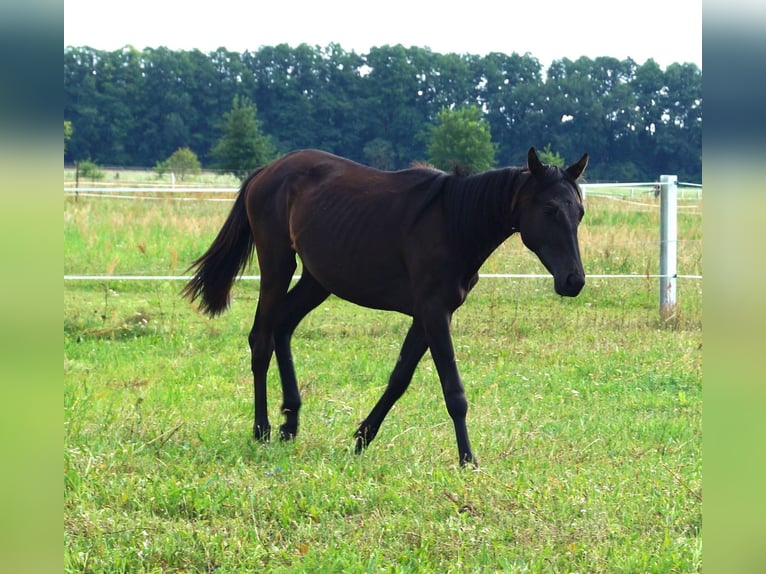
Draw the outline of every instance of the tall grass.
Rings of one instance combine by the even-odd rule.
[[[552,292],[552,279],[483,279],[452,321],[456,351],[470,402],[468,426],[480,467],[459,469],[452,431],[431,357],[425,356],[407,393],[393,409],[372,446],[360,456],[353,454],[352,433],[382,392],[409,322],[403,316],[360,308],[332,298],[307,317],[295,334],[294,354],[304,402],[300,434],[294,442],[259,445],[251,440],[252,388],[246,339],[257,299],[257,282],[236,283],[231,311],[212,321],[178,298],[181,283],[101,281],[64,283],[64,556],[66,572],[499,572],[700,572],[701,568],[701,283],[679,279],[677,315],[669,322],[659,319],[656,278],[625,279],[591,279],[578,299],[561,299]],[[221,203],[70,198],[64,204],[65,274],[178,274],[209,245],[230,207]],[[592,197],[580,234],[588,273],[657,273],[658,211]],[[701,274],[701,215],[680,212],[679,274]],[[543,272],[540,264],[514,236],[485,264],[484,273]],[[274,369],[269,381],[272,423],[279,419],[279,381]]]

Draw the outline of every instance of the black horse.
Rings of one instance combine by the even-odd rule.
[[[429,348],[440,379],[447,410],[454,423],[460,463],[475,461],[466,429],[467,400],[457,367],[450,330],[451,317],[477,282],[481,264],[508,236],[520,231],[523,243],[535,253],[553,276],[557,294],[576,297],[586,283],[576,232],[585,211],[577,182],[587,165],[588,155],[565,169],[542,164],[533,148],[529,149],[526,168],[503,168],[466,177],[423,167],[393,172],[380,171],[319,150],[295,151],[253,172],[242,185],[231,212],[209,249],[190,267],[197,272],[182,291],[191,301],[201,298],[200,309],[213,317],[227,309],[232,282],[247,266],[255,246],[261,275],[259,299],[249,340],[255,399],[254,436],[261,441],[270,439],[266,377],[272,354],[276,353],[283,392],[281,437],[288,440],[296,435],[301,401],[291,353],[291,337],[299,322],[331,294],[370,308],[398,311],[413,318],[385,392],[355,433],[357,453],[373,440],[389,410],[408,387],[416,366]],[[296,266],[296,254],[304,266],[299,282],[289,289]]]

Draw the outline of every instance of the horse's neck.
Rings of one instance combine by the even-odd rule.
[[[503,170],[497,170],[455,181],[448,194],[447,209],[447,219],[454,246],[464,253],[469,266],[478,269],[486,259],[513,231],[510,217],[514,194],[517,187],[518,171],[510,168]]]

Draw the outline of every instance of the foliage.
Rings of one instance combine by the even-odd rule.
[[[64,149],[66,153],[66,147],[67,143],[71,138],[73,133],[73,129],[71,121],[64,120]]]
[[[167,172],[171,172],[178,176],[179,180],[184,181],[187,175],[196,175],[201,173],[201,165],[195,153],[190,148],[180,148],[164,161],[158,163],[155,169],[161,175]]]
[[[542,150],[538,150],[538,156],[543,163],[546,164],[559,167],[565,167],[565,161],[558,153],[551,150],[551,145],[547,144]]]
[[[591,279],[578,299],[561,299],[552,292],[549,279],[482,279],[453,319],[455,349],[470,402],[468,424],[481,467],[457,467],[453,434],[432,362],[426,353],[409,390],[392,411],[370,449],[359,457],[353,453],[352,432],[383,391],[409,320],[397,314],[367,310],[331,297],[304,320],[294,337],[294,356],[304,401],[301,433],[294,442],[263,445],[251,441],[252,395],[247,337],[257,300],[257,282],[242,280],[235,285],[231,310],[215,320],[204,319],[178,297],[178,283],[129,281],[65,282],[63,324],[63,511],[65,572],[511,572],[702,572],[702,369],[701,282],[679,280],[678,317],[671,325],[658,322],[656,280],[643,277],[632,280]],[[97,197],[64,200],[64,273],[178,274],[210,244],[230,205],[197,201],[129,202]],[[590,273],[655,273],[657,208],[589,196],[581,231],[583,260]],[[698,210],[679,209],[679,274],[701,272],[701,218]],[[486,263],[484,273],[544,272],[539,262],[513,237]],[[279,385],[276,364],[269,379],[273,423],[279,415]]]
[[[253,169],[274,159],[275,151],[270,138],[261,132],[260,124],[257,119],[257,107],[247,99],[235,96],[231,110],[224,115],[224,124],[221,129],[222,135],[210,154],[216,159],[216,166],[225,172],[233,174],[240,179],[244,179]]]
[[[97,180],[103,179],[105,174],[96,163],[91,160],[83,160],[78,163],[78,168],[80,176],[86,179]]]
[[[365,163],[376,168],[386,170],[392,170],[395,166],[395,156],[393,146],[390,141],[380,138],[376,138],[365,144],[363,151]]]
[[[298,148],[316,147],[362,162],[381,162],[398,169],[427,157],[428,135],[441,109],[477,105],[488,122],[499,165],[523,165],[527,148],[550,144],[553,150],[570,161],[590,152],[589,180],[653,181],[661,173],[677,174],[681,181],[701,181],[702,74],[696,64],[672,64],[663,70],[651,59],[643,64],[607,57],[556,60],[544,71],[538,60],[528,54],[437,54],[426,48],[395,46],[374,47],[366,54],[347,52],[336,44],[323,47],[281,45],[240,53],[220,49],[213,52],[126,48],[112,52],[83,47],[64,48],[64,116],[77,127],[66,147],[65,162],[89,157],[104,165],[152,166],[183,146],[192,149],[206,167],[214,161],[211,152],[220,137],[219,125],[235,97],[251,101],[257,108],[262,132],[269,135],[279,154]]]
[[[459,168],[474,173],[485,171],[493,167],[495,162],[495,147],[492,141],[489,124],[482,116],[481,110],[476,106],[466,106],[458,109],[443,108],[439,113],[437,125],[432,129],[430,141],[428,148],[429,161],[438,168],[447,171]]]

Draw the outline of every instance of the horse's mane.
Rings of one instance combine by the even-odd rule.
[[[432,171],[442,171],[437,168],[433,165],[427,162],[423,161],[414,161],[408,166],[412,169],[424,169]]]
[[[447,178],[444,197],[448,229],[451,237],[457,247],[468,242],[484,243],[486,238],[496,239],[501,241],[510,234],[512,228],[510,214],[514,194],[518,192],[526,179],[521,175],[529,172],[521,168],[512,168],[508,167],[467,176],[454,175]]]
[[[527,167],[507,167],[470,175],[442,172],[430,166],[418,166],[410,169],[421,172],[421,183],[428,186],[410,220],[410,224],[416,224],[420,217],[434,201],[443,201],[449,238],[454,248],[459,251],[464,248],[469,252],[475,252],[474,245],[483,245],[495,247],[515,231],[512,213],[531,198],[523,192],[525,184],[532,175]],[[582,203],[582,193],[576,182],[563,169],[553,166],[545,166],[545,172],[540,175],[543,187],[557,183],[564,179],[572,181],[579,199]]]

